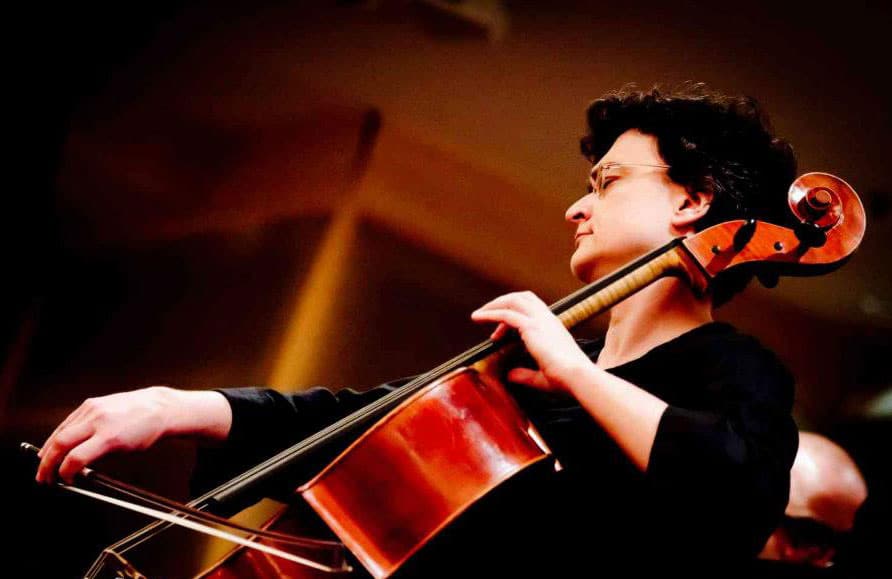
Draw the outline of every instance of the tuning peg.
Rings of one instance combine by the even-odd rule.
[[[806,248],[821,247],[826,243],[826,234],[824,230],[816,224],[807,222],[800,222],[795,225],[793,229],[796,236],[799,240]]]
[[[745,224],[738,229],[734,234],[733,243],[734,250],[738,252],[744,248],[754,236],[756,229],[757,223],[755,219],[748,219]]]
[[[760,283],[766,288],[771,289],[777,286],[779,282],[779,275],[775,272],[764,271],[757,274],[756,276]]]

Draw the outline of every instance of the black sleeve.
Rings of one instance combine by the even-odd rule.
[[[791,415],[793,399],[793,378],[784,366],[767,349],[733,356],[724,363],[724,375],[709,386],[711,400],[696,409],[670,405],[661,418],[650,456],[646,478],[654,491],[656,506],[666,526],[662,532],[670,532],[674,526],[693,530],[695,534],[687,538],[690,548],[712,559],[751,557],[757,554],[783,514],[789,495],[789,473],[798,445],[798,432]]]
[[[408,382],[412,378],[405,378],[362,392],[347,388],[336,392],[322,387],[317,387],[297,393],[283,393],[270,388],[256,387],[215,389],[227,398],[232,410],[232,425],[227,439],[223,443],[199,445],[196,462],[190,482],[191,495],[197,496],[217,486],[343,417],[369,404]],[[292,481],[274,481],[270,486],[258,490],[257,501],[264,496],[281,497],[304,480]]]

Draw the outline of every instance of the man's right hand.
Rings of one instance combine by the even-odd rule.
[[[147,388],[87,399],[60,424],[46,441],[38,454],[41,460],[36,477],[37,482],[52,484],[57,475],[70,484],[75,475],[92,462],[111,452],[142,450],[148,448],[164,436],[184,435],[223,440],[227,437],[231,426],[232,417],[230,405],[222,393],[211,391],[185,391],[162,386],[155,386]]]

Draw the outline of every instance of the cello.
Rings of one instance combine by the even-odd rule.
[[[312,458],[325,447],[344,445],[337,458],[296,490],[373,577],[389,577],[476,503],[521,472],[550,459],[549,449],[499,381],[502,365],[519,344],[514,336],[486,341],[193,501],[189,506],[200,513],[227,509],[263,482]],[[733,268],[751,268],[765,285],[773,285],[781,275],[820,275],[841,266],[860,244],[866,225],[863,206],[852,188],[845,181],[825,173],[809,173],[798,178],[789,189],[788,205],[799,223],[792,228],[755,220],[736,220],[714,225],[691,236],[673,240],[550,306],[552,311],[568,328],[609,308],[666,275],[683,277],[696,293],[705,293],[715,275]],[[201,577],[262,577],[268,568],[278,576],[311,577],[317,572],[346,571],[333,543],[303,538],[294,540],[296,547],[318,555],[325,551],[335,555],[329,563],[302,557],[305,564],[274,562],[239,548]],[[112,567],[118,577],[142,577],[141,573],[127,561],[126,552],[177,521],[178,517],[151,525],[108,548],[87,577],[95,577]],[[277,517],[259,536],[259,544],[287,539],[269,529],[280,529],[284,517]],[[112,480],[90,471],[84,477],[108,486],[120,486]]]

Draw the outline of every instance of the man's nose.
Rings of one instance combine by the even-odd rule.
[[[593,197],[593,194],[589,193],[579,199],[568,208],[565,213],[565,218],[568,222],[577,223],[587,220],[591,215],[591,201]]]

